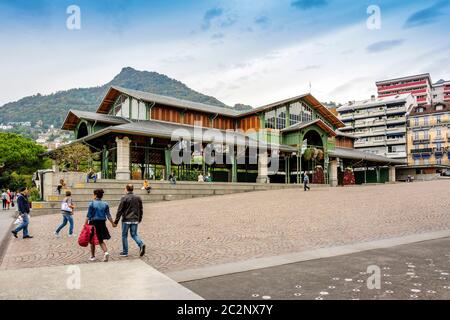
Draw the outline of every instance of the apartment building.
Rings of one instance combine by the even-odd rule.
[[[450,102],[450,81],[446,81],[442,79],[434,84],[433,83],[432,92],[432,101],[433,103],[444,102]]]
[[[393,79],[384,80],[376,82],[377,89],[379,98],[394,96],[401,94],[410,93],[414,96],[418,105],[430,104],[432,97],[432,85],[431,78],[429,73],[409,76]]]
[[[407,121],[407,115],[416,105],[415,99],[411,93],[406,94],[392,95],[377,98],[373,96],[369,99],[361,101],[351,101],[337,109],[338,113],[338,117],[346,126],[340,129],[342,132],[351,134],[355,136],[356,140],[354,144],[354,148],[365,152],[388,157],[394,159],[404,160],[406,165],[407,159],[406,137]]]
[[[440,102],[435,104],[415,107],[411,112],[409,117],[407,130],[408,150],[408,167],[412,169],[409,175],[434,175],[446,169],[450,169],[450,155],[449,151],[450,129],[450,103],[444,103]]]

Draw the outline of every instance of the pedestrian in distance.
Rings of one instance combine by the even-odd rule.
[[[2,210],[6,210],[7,206],[7,194],[5,190],[2,190],[2,196],[1,194],[2,202]]]
[[[94,199],[89,205],[86,219],[85,224],[88,224],[94,226],[96,235],[98,239],[99,244],[104,254],[103,262],[107,262],[109,259],[109,254],[106,245],[104,241],[111,239],[108,229],[106,225],[106,220],[109,220],[112,226],[114,226],[114,222],[111,215],[108,203],[102,200],[104,193],[104,189],[95,189],[94,192]],[[90,261],[96,261],[95,252],[95,244],[91,242],[91,254]]]
[[[19,213],[19,217],[20,217],[22,221],[18,227],[12,231],[11,231],[15,238],[18,238],[18,233],[23,230],[23,239],[28,239],[33,237],[29,235],[28,227],[29,225],[30,204],[28,198],[28,190],[26,187],[22,187],[19,191],[20,192],[17,198],[17,204]]]
[[[133,193],[133,184],[127,184],[125,190],[126,194],[121,199],[113,226],[117,227],[118,223],[122,220],[122,243],[123,249],[119,256],[124,257],[128,257],[128,234],[130,233],[131,237],[136,243],[139,248],[139,253],[141,257],[145,254],[145,249],[146,247],[144,243],[138,235],[138,225],[142,222],[143,214],[143,206],[141,198]]]
[[[65,196],[61,203],[61,213],[63,217],[63,221],[62,222],[58,227],[55,232],[55,236],[59,238],[59,233],[69,222],[69,231],[68,236],[71,237],[73,236],[74,226],[73,216],[75,207],[72,200],[70,191],[66,191]]]
[[[304,191],[310,190],[310,187],[308,186],[309,182],[309,178],[307,174],[305,172],[303,181],[304,187]]]
[[[57,191],[58,195],[62,195],[61,194],[62,189],[65,187],[65,181],[62,179],[61,178],[57,186]]]

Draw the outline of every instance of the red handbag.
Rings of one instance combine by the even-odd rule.
[[[78,244],[83,247],[86,247],[91,243],[98,246],[99,242],[95,231],[95,227],[93,225],[85,224],[78,238]]]

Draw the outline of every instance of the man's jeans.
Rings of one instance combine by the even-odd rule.
[[[63,214],[63,221],[61,225],[57,228],[56,233],[58,234],[66,225],[69,221],[69,235],[72,235],[73,233],[74,223],[73,218],[71,214]]]
[[[128,233],[129,229],[130,231],[131,236],[138,246],[141,248],[143,244],[143,242],[139,237],[137,233],[138,228],[138,224],[129,224],[122,222],[122,235],[123,253],[128,254]]]
[[[29,219],[29,215],[28,214],[24,214],[20,216],[22,216],[23,222],[13,231],[16,233],[21,232],[19,231],[23,230],[23,236],[26,237],[29,235],[28,232]]]
[[[94,176],[89,176],[88,174],[87,179],[87,183],[91,182],[89,181],[92,180],[94,181],[95,184],[97,180],[97,174],[92,175]]]

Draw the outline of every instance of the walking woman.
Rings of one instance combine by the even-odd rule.
[[[75,207],[72,200],[70,191],[66,191],[64,200],[62,201],[61,206],[61,212],[63,216],[63,221],[61,225],[56,229],[55,234],[56,237],[59,237],[59,233],[69,222],[69,237],[73,236],[74,223],[73,218],[73,211]]]
[[[114,225],[113,218],[112,220],[108,203],[102,200],[104,193],[104,189],[95,189],[94,192],[94,200],[89,204],[87,216],[85,223],[94,226],[95,230],[100,246],[104,253],[104,257],[103,261],[107,262],[109,258],[109,254],[106,245],[104,241],[110,239],[111,237],[107,228],[106,224],[106,220],[109,220],[112,226]],[[90,261],[95,261],[95,244],[91,243],[91,256]]]

